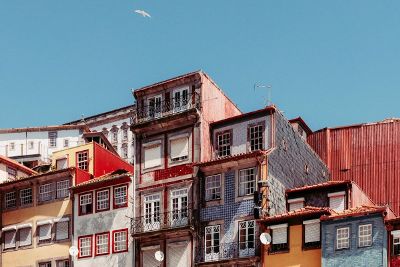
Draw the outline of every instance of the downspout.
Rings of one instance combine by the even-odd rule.
[[[137,164],[136,149],[136,135],[135,135],[132,130],[133,138],[133,150],[134,162],[133,181],[132,180],[133,186],[133,199],[132,203],[133,213],[133,221],[136,217],[136,174],[137,170],[136,169]],[[137,240],[133,239],[133,254],[132,261],[133,259],[132,266],[136,266],[136,241]],[[132,221],[131,222],[131,235],[133,234]]]

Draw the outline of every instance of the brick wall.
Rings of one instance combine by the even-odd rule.
[[[355,218],[350,218],[333,221],[323,221],[321,225],[322,241],[321,245],[322,253],[322,267],[339,266],[387,266],[387,233],[384,224],[383,219],[381,215],[371,215]],[[373,239],[372,246],[360,248],[358,246],[358,226],[361,224],[367,224],[372,223],[372,235]],[[350,248],[348,249],[336,250],[336,228],[345,227],[350,227]]]

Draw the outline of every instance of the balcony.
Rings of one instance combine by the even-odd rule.
[[[191,209],[182,209],[180,210],[171,211],[163,213],[155,213],[131,219],[131,231],[134,235],[138,235],[143,234],[152,233],[165,230],[175,230],[181,228],[185,228],[193,225],[193,214]]]
[[[141,106],[136,107],[136,122],[138,124],[151,121],[181,113],[194,109],[200,109],[200,95],[197,93],[193,93],[191,94],[186,94],[179,97],[175,97],[163,100],[161,98],[155,99],[150,100],[147,105]]]
[[[260,250],[260,245],[258,241],[248,241],[246,242],[239,242],[221,243],[215,246],[201,247],[196,249],[196,257],[195,259],[197,264],[204,264],[221,261],[232,261],[230,260],[240,261],[241,259],[246,260],[249,258],[259,256]]]

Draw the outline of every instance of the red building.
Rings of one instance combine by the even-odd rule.
[[[367,193],[373,201],[379,205],[389,204],[392,210],[398,215],[400,211],[400,119],[388,119],[383,121],[373,123],[369,123],[331,128],[324,128],[313,133],[307,137],[308,142],[327,165],[331,172],[331,180],[351,180],[357,183],[363,191]]]

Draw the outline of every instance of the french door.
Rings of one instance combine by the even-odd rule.
[[[161,95],[160,95],[152,97],[148,101],[148,116],[151,118],[157,118],[161,117],[161,113],[162,109],[161,105],[162,103],[162,99]]]
[[[188,109],[189,100],[189,96],[188,92],[189,92],[187,88],[181,88],[183,89],[178,89],[174,91],[174,102],[173,100],[174,106],[174,112],[179,112]]]
[[[254,256],[255,254],[255,221],[241,221],[243,222],[239,222],[239,256],[242,257]]]
[[[172,211],[170,215],[171,217],[171,221],[170,221],[172,226],[180,226],[187,225],[188,223],[188,191],[186,188],[184,189],[175,190],[171,191],[171,206],[172,204],[171,211]]]
[[[144,231],[150,231],[160,229],[160,194],[155,194],[153,195],[145,196],[144,199]]]

